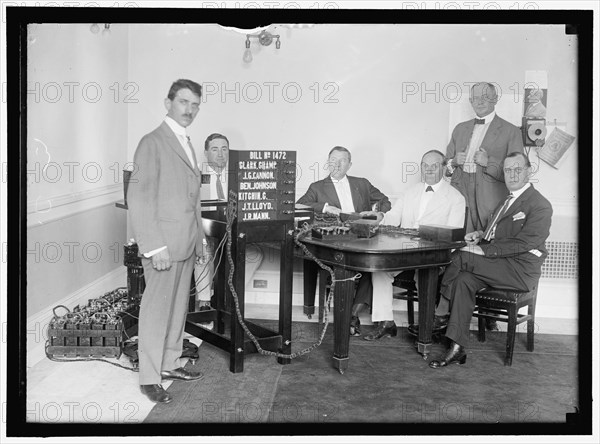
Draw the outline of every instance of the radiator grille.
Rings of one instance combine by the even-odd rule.
[[[546,243],[548,255],[542,267],[542,278],[559,279],[578,279],[578,244],[574,242],[548,241]]]

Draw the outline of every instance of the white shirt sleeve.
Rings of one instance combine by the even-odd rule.
[[[143,257],[149,258],[158,253],[161,251],[165,250],[167,247],[168,246],[164,246],[159,248],[143,254],[145,256]]]

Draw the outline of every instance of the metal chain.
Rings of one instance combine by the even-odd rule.
[[[249,330],[242,317],[237,293],[233,284],[233,278],[235,267],[231,253],[232,237],[231,227],[235,216],[235,208],[230,200],[227,212],[227,222],[226,226],[227,244],[227,255],[230,268],[228,279],[228,284],[234,300],[236,315],[239,323],[246,334],[254,344],[260,354],[278,357],[278,358],[293,359],[309,353],[316,348],[321,345],[329,323],[329,305],[334,296],[335,282],[336,282],[333,269],[327,266],[310,252],[305,245],[298,241],[298,237],[302,234],[310,230],[310,226],[306,223],[303,227],[294,237],[294,241],[310,259],[314,260],[319,266],[330,273],[332,282],[329,295],[323,308],[324,312],[324,325],[317,341],[309,347],[291,354],[285,354],[262,349],[258,340]],[[358,273],[350,280],[357,280],[362,275]]]

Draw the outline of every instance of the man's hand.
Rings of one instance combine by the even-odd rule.
[[[373,211],[364,211],[359,213],[362,216],[376,216],[376,219],[374,220],[373,221],[374,224],[379,224],[383,218],[384,214],[385,213]]]
[[[465,163],[466,159],[466,152],[458,152],[454,158],[454,163],[455,161],[456,165],[462,165]]]
[[[483,235],[483,231],[477,231],[466,234],[464,238],[465,242],[470,245],[477,245],[481,240]]]
[[[153,268],[158,271],[169,270],[172,265],[168,248],[166,248],[152,256],[152,260]]]
[[[483,167],[487,167],[488,163],[488,157],[487,152],[483,150],[480,147],[480,149],[476,151],[474,155],[474,159],[475,163],[476,163]]]
[[[325,213],[330,213],[335,215],[339,215],[341,213],[341,209],[331,205],[327,205],[325,209],[324,210]]]

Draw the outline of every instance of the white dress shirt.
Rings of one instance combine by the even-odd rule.
[[[481,117],[485,120],[485,124],[475,124],[468,148],[465,162],[463,166],[463,171],[469,173],[476,173],[476,164],[474,161],[475,152],[479,149],[487,131],[492,121],[496,114],[493,110],[488,116]],[[481,118],[475,117],[479,120]]]
[[[420,199],[418,216],[417,223],[419,223],[421,218],[425,212],[425,211],[435,192],[439,191],[441,185],[441,181],[433,185],[427,185],[424,181],[422,184],[423,186]],[[426,190],[428,186],[430,186],[434,190],[427,192]]]
[[[340,202],[342,212],[348,213],[355,212],[354,204],[352,198],[351,190],[347,176],[345,175],[342,179],[336,180],[332,178],[331,179],[333,183]]]
[[[203,200],[214,200],[218,199],[218,196],[216,184],[219,179],[217,172],[212,168],[208,162],[204,162],[200,167],[202,174],[206,175],[210,175],[210,181],[207,188],[209,193],[202,193]],[[227,197],[228,187],[228,177],[227,166],[220,172],[220,179],[225,197]]]
[[[189,140],[185,128],[178,124],[175,120],[168,116],[165,117],[165,122],[171,129],[176,135],[178,139],[192,166],[195,164],[194,156],[190,147]]]
[[[519,196],[523,194],[531,185],[528,181],[521,189],[514,191],[511,192],[512,195],[504,212],[505,215],[507,213],[509,209]],[[495,238],[495,233],[498,221],[496,220],[492,222],[494,222],[496,226],[492,227],[491,233],[490,234],[490,238],[493,239]]]

